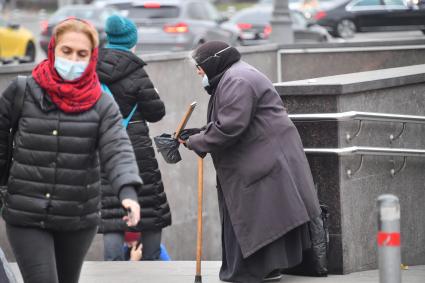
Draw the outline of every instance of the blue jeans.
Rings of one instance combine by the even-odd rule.
[[[124,232],[114,232],[112,233],[106,233],[103,235],[104,247],[104,261],[125,261],[124,251],[123,247],[124,243]],[[161,252],[160,247],[161,242],[162,230],[153,230],[149,231],[143,231],[141,234],[141,238],[140,240],[143,245],[143,251],[142,260],[149,261],[158,260]]]

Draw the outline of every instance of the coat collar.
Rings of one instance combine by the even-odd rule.
[[[137,70],[142,68],[147,65],[143,60],[131,52],[114,49],[102,48],[104,49],[100,49],[99,58],[97,66],[97,71],[100,81],[109,85],[126,77]]]
[[[32,76],[28,78],[27,83],[27,94],[29,93],[34,99],[35,103],[39,106],[42,111],[47,112],[52,111],[58,109],[56,105],[51,101],[50,96],[46,94],[44,90],[39,86]]]

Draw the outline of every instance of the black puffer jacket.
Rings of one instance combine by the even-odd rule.
[[[147,74],[143,68],[146,64],[140,58],[129,52],[111,49],[101,49],[98,64],[98,74],[101,82],[106,84],[113,94],[124,117],[128,116],[133,107],[137,104],[138,108],[132,119],[127,131],[133,146],[140,172],[144,185],[139,191],[139,201],[141,208],[141,221],[135,230],[140,231],[161,229],[171,224],[171,217],[170,208],[166,196],[151,139],[149,135],[149,129],[146,122],[158,122],[165,114],[165,107]],[[104,182],[102,202],[102,224],[99,231],[103,233],[117,231],[124,231],[127,225],[121,220],[125,213],[119,204],[118,198],[111,191],[109,186]]]
[[[34,80],[29,77],[18,131],[15,137],[14,161],[11,169],[3,216],[6,222],[13,225],[44,228],[59,231],[78,230],[98,225],[100,221],[99,211],[100,207],[100,173],[99,158],[108,177],[111,181],[114,194],[117,195],[123,186],[130,185],[140,188],[141,182],[132,147],[126,133],[121,124],[121,116],[113,99],[104,93],[94,107],[84,113],[70,114],[60,111]],[[15,80],[5,91],[0,98],[0,164],[0,170],[4,170],[7,141],[7,134],[9,130],[13,99],[17,84]]]

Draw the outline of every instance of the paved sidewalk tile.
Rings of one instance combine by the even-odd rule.
[[[177,283],[187,283],[194,282],[195,266],[195,262],[175,261],[173,262],[85,262],[81,276],[80,283]],[[379,283],[378,272],[375,270],[343,275],[332,275],[326,278],[317,278],[293,276],[286,276],[279,282],[284,283],[364,283]],[[220,266],[220,262],[202,262],[202,278],[203,283],[218,283],[222,282],[218,278],[218,273]],[[415,267],[410,267],[409,270],[402,271],[403,283],[425,283],[425,266],[417,266]],[[16,275],[19,273],[16,264],[11,264]],[[19,277],[19,283],[24,282]]]

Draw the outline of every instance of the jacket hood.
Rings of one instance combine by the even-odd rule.
[[[111,84],[122,79],[132,73],[136,70],[143,67],[147,65],[142,59],[130,52],[114,49],[104,48],[99,50],[99,58],[97,66],[97,71],[99,78],[102,83]]]

